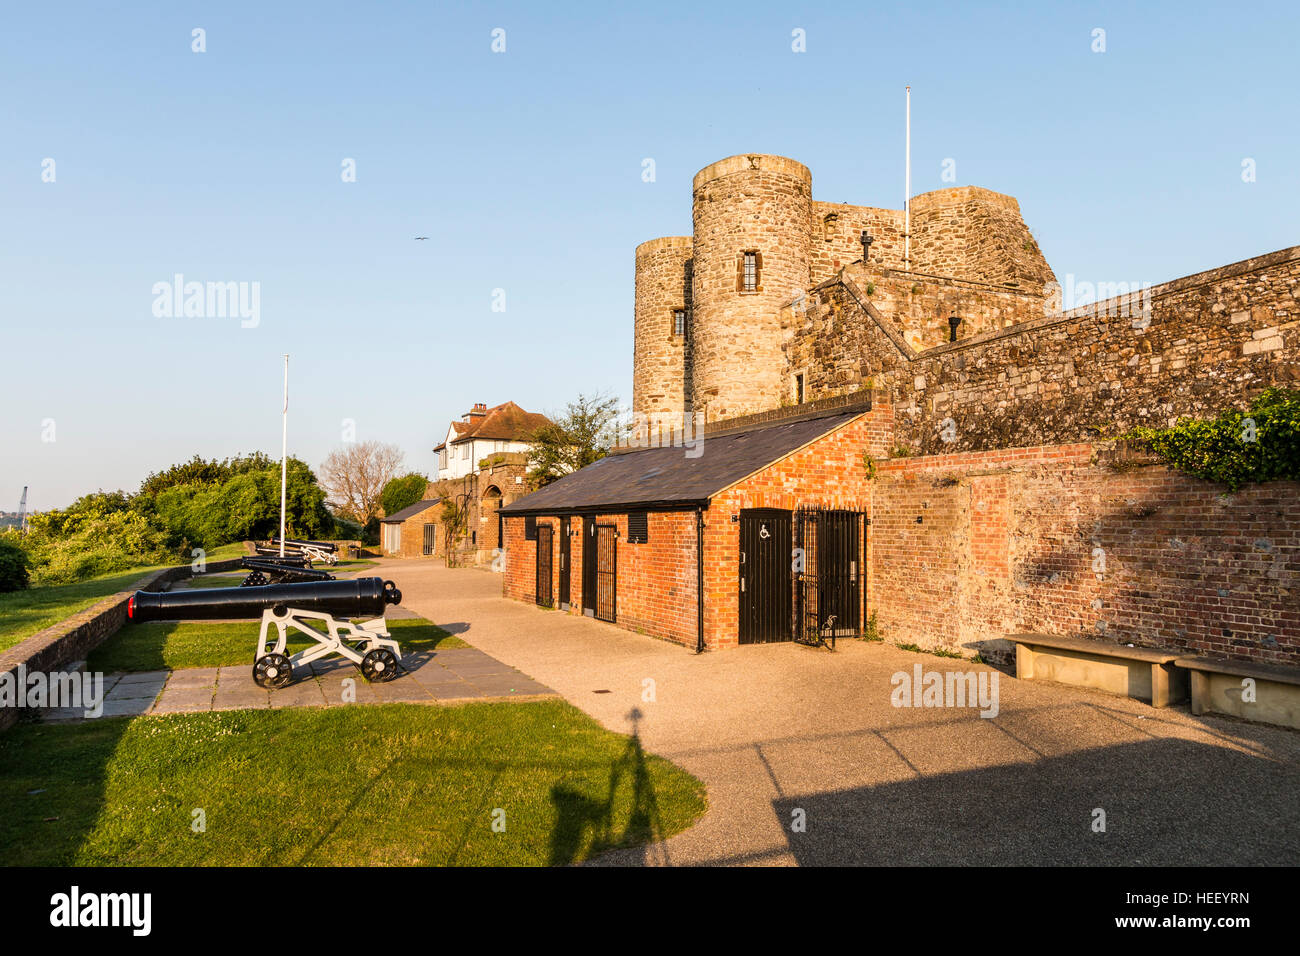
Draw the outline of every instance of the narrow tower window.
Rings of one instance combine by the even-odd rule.
[[[738,287],[738,291],[751,293],[759,291],[761,278],[761,255],[756,251],[743,251],[740,263],[740,271]]]
[[[805,399],[804,382],[804,374],[797,374],[795,377],[795,404],[802,405]]]
[[[673,309],[673,335],[679,337],[685,336],[686,331],[686,309]]]

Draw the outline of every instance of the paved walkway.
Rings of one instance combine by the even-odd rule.
[[[987,720],[963,708],[897,708],[891,705],[892,676],[921,664],[926,671],[991,671],[980,665],[902,651],[892,646],[843,640],[835,653],[781,643],[702,654],[595,621],[502,599],[500,576],[479,570],[450,570],[424,560],[386,561],[374,572],[397,581],[407,607],[546,684],[611,730],[630,732],[634,713],[643,745],[695,773],[709,788],[710,810],[695,828],[650,848],[607,854],[599,863],[881,864],[1297,864],[1300,856],[1300,733],[1213,717],[1193,718],[1185,708],[1154,709],[1135,700],[999,675],[999,715]],[[1094,830],[1098,809],[1105,812],[1105,832]]]
[[[340,706],[345,703],[344,679],[354,679],[349,690],[357,703],[404,702],[425,703],[555,696],[551,689],[475,648],[455,648],[404,655],[401,660],[406,672],[386,683],[368,684],[354,665],[337,657],[317,661],[296,671],[293,683],[276,691],[260,688],[252,681],[252,663],[231,666],[105,675],[103,716],[205,712],[216,710]],[[48,722],[66,722],[86,719],[82,709],[45,710],[42,719]]]

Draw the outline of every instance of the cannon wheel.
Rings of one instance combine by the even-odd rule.
[[[292,665],[288,657],[280,653],[272,652],[257,659],[253,668],[253,678],[256,684],[264,688],[273,689],[281,688],[289,684],[292,679]]]
[[[387,648],[375,648],[366,653],[362,659],[360,666],[363,675],[369,682],[386,682],[398,677],[398,662],[396,656]]]

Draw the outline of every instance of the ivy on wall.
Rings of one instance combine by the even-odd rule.
[[[1273,386],[1257,396],[1246,411],[1231,409],[1210,420],[1182,420],[1167,429],[1136,428],[1121,437],[1143,445],[1175,468],[1199,477],[1222,483],[1234,491],[1245,484],[1284,479],[1300,479],[1300,391]]]

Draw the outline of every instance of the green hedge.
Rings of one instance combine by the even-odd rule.
[[[26,589],[29,583],[27,554],[17,545],[8,541],[0,540],[0,593]]]
[[[1234,491],[1245,484],[1287,479],[1300,479],[1300,391],[1273,386],[1260,394],[1246,411],[1228,410],[1211,420],[1182,420],[1171,427],[1162,429],[1136,428],[1121,437],[1145,446],[1175,468],[1199,477],[1222,483]]]

